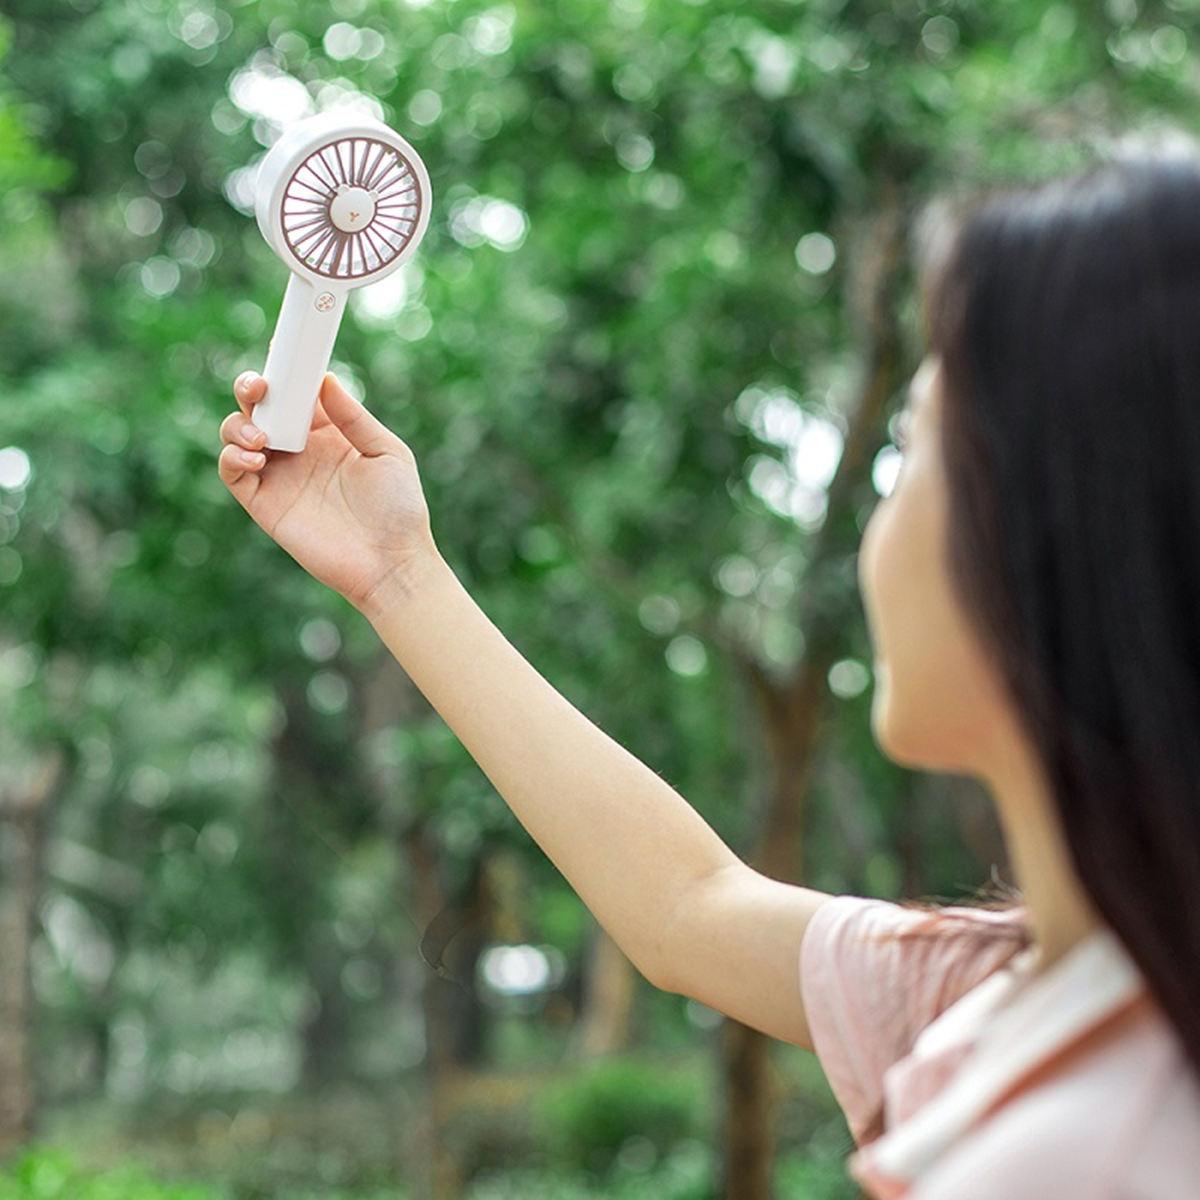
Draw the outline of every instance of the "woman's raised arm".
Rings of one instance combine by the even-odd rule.
[[[682,796],[574,708],[503,637],[444,564],[435,560],[415,581],[378,593],[367,614],[384,642],[472,755],[516,815],[628,957],[655,985],[690,996],[784,1040],[808,1044],[799,991],[799,948],[808,920],[825,895],[767,879],[740,861]]]
[[[589,721],[536,672],[476,605],[433,546],[413,458],[400,441],[328,378],[306,452],[258,461],[244,415],[230,416],[223,426],[222,478],[248,510],[303,566],[351,599],[493,783],[512,810],[632,962],[654,984],[689,996],[783,1040],[809,1045],[800,994],[798,956],[807,921],[826,896],[767,879],[740,861],[690,805],[663,780]],[[239,396],[246,414],[263,393],[259,379]]]

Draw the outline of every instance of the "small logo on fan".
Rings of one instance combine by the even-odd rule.
[[[326,291],[319,294],[315,301],[315,307],[320,313],[328,312],[334,308],[336,304],[336,297],[331,293]]]
[[[349,212],[349,219],[351,223],[357,223],[361,217],[361,213],[353,211]]]

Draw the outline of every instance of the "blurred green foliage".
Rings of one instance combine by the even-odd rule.
[[[558,1169],[514,1170],[484,1174],[470,1189],[469,1200],[591,1200],[602,1197],[618,1200],[702,1200],[709,1195],[710,1154],[697,1142],[684,1143],[649,1169],[625,1167],[599,1182]],[[68,1155],[58,1151],[31,1150],[0,1174],[0,1200],[246,1200],[264,1193],[249,1193],[234,1186],[166,1181],[132,1164],[108,1171],[81,1170]],[[815,1165],[799,1159],[785,1159],[780,1173],[787,1194],[802,1196],[807,1200],[838,1200],[845,1195],[840,1169],[833,1164]],[[287,1200],[400,1200],[401,1194],[393,1186],[385,1190],[303,1188],[288,1189]]]
[[[700,1139],[710,1125],[712,1096],[704,1077],[665,1071],[657,1062],[616,1058],[591,1064],[545,1090],[537,1100],[548,1152],[568,1164],[602,1175],[619,1162],[649,1168],[684,1139]]]
[[[838,615],[841,644],[807,810],[805,878],[828,890],[961,894],[986,874],[995,840],[965,832],[938,790],[885,762],[869,738],[870,654],[850,555],[818,579],[807,570],[848,401],[860,375],[859,272],[873,217],[893,203],[908,221],[932,192],[1064,168],[1127,129],[1196,123],[1194,0],[694,0],[573,0],[555,5],[485,0],[5,0],[0,46],[0,787],[58,755],[65,769],[51,804],[34,967],[42,1092],[53,1103],[88,1096],[147,1106],[214,1102],[231,1121],[245,1103],[329,1076],[412,1087],[426,1052],[410,839],[431,848],[445,902],[466,905],[485,865],[515,862],[517,880],[482,923],[483,939],[546,943],[566,955],[566,980],[519,1014],[542,1061],[568,1058],[589,924],[461,749],[381,657],[370,630],[253,529],[215,479],[216,430],[238,371],[261,365],[286,276],[249,217],[255,165],[285,120],[340,103],[366,103],[417,145],[433,175],[434,219],[418,258],[391,281],[357,296],[337,344],[337,369],[418,452],[441,545],[486,609],[565,694],[686,793],[734,846],[746,845],[765,768],[758,716],[743,684],[744,663],[785,674],[803,655],[798,599],[815,594]],[[636,1125],[660,1156],[655,1182],[614,1183],[609,1195],[693,1195],[712,1164],[685,1154],[670,1190],[671,1137],[653,1141],[653,1100],[695,1135],[698,1113],[647,1087],[644,1112],[587,1076],[568,1086],[556,1136],[619,1154]],[[633,1038],[702,1043],[709,1026],[676,997],[640,998]],[[591,1195],[590,1185],[496,1179],[481,1195]],[[797,1194],[825,1195],[810,1159],[785,1158],[780,1174]],[[497,1008],[478,1013],[484,1062],[513,1016]],[[897,301],[910,363],[921,353],[912,287]],[[877,495],[865,485],[843,519],[861,530]]]
[[[32,1151],[22,1156],[11,1168],[0,1173],[0,1197],[4,1200],[227,1200],[228,1194],[222,1189],[204,1185],[163,1183],[135,1166],[125,1166],[115,1171],[99,1173],[80,1171],[64,1153],[56,1152]]]

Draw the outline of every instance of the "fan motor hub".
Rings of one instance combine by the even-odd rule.
[[[353,233],[365,228],[370,224],[374,217],[377,197],[370,191],[359,186],[342,186],[332,198],[329,205],[329,217],[336,228],[345,233]]]

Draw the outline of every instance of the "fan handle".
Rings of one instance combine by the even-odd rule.
[[[305,447],[322,381],[327,369],[347,298],[346,290],[327,281],[318,286],[294,273],[288,282],[263,372],[267,385],[264,400],[254,409],[253,422],[267,434],[267,449],[298,452]]]

